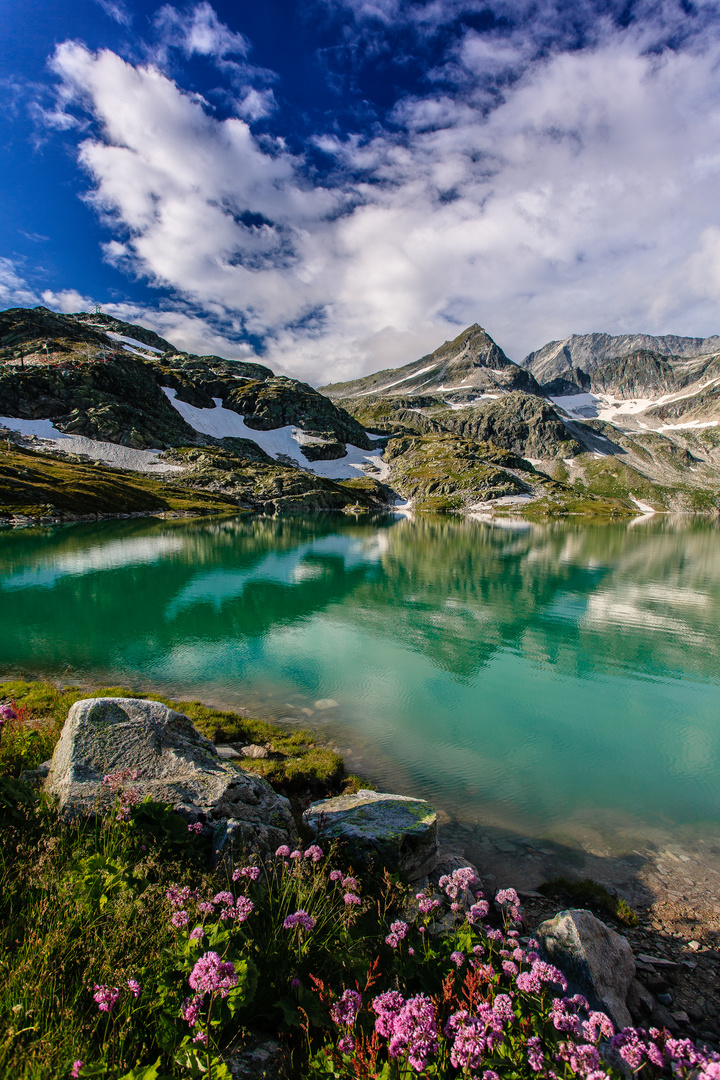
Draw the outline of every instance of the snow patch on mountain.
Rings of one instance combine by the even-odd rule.
[[[158,456],[162,451],[158,449],[141,450],[59,431],[50,420],[29,420],[18,418],[0,416],[0,426],[30,438],[34,437],[47,445],[39,448],[57,451],[62,453],[87,456],[92,462],[99,462],[119,468],[140,472],[151,472],[156,474],[184,471],[182,466],[173,465],[158,460]]]
[[[153,354],[159,355],[163,355],[163,350],[148,345],[136,339],[119,334],[111,331],[103,330],[107,337],[123,344],[127,351],[142,355],[138,350],[144,350]],[[132,345],[135,348],[127,348]]]
[[[382,449],[366,450],[346,443],[346,456],[337,460],[309,462],[302,453],[301,447],[311,442],[318,443],[323,439],[309,436],[294,424],[271,430],[257,430],[246,425],[244,418],[237,413],[224,407],[220,398],[213,398],[214,408],[200,408],[177,399],[177,391],[172,388],[162,387],[163,392],[173,406],[190,426],[199,433],[218,438],[234,437],[251,440],[273,458],[288,458],[297,466],[322,477],[335,480],[356,478],[369,472],[382,481],[389,473],[389,467],[382,460]]]

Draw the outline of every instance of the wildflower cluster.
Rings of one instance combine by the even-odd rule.
[[[141,794],[138,788],[127,787],[128,782],[138,780],[142,774],[139,769],[125,769],[115,773],[103,775],[102,786],[109,790],[111,794],[116,795],[118,802],[116,817],[117,822],[129,822],[132,810],[140,800]]]
[[[502,888],[494,898],[495,909],[504,920],[504,929],[482,922],[491,912],[481,893],[469,891],[476,881],[471,869],[456,871],[438,881],[446,900],[419,892],[415,920],[393,920],[384,941],[399,957],[399,948],[414,940],[425,964],[426,980],[433,970],[447,965],[436,993],[406,993],[394,988],[364,998],[359,992],[346,990],[330,1010],[330,1018],[339,1030],[338,1037],[326,1043],[314,1060],[318,1068],[332,1058],[335,1076],[381,1075],[396,1078],[420,1074],[435,1077],[472,1077],[497,1080],[504,1076],[607,1080],[617,1076],[607,1061],[612,1047],[634,1072],[646,1065],[648,1080],[654,1070],[696,1080],[720,1080],[720,1056],[699,1051],[689,1040],[674,1040],[666,1032],[629,1028],[617,1033],[606,1014],[592,1010],[583,995],[563,996],[568,986],[563,972],[540,958],[537,940],[520,937],[521,914],[516,890]],[[446,906],[456,917],[456,929],[443,937],[433,933],[433,920],[443,915]],[[414,964],[415,946],[407,946],[407,959]]]

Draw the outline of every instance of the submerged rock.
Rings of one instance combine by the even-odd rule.
[[[426,801],[398,795],[362,790],[355,794],[340,796],[315,802],[305,811],[304,821],[315,836],[330,839],[337,839],[348,845],[354,857],[363,862],[375,857],[413,881],[432,872],[438,862],[438,843],[437,816],[433,807]]]
[[[106,812],[114,803],[118,786],[133,790],[133,800],[149,797],[154,801],[170,805],[192,822],[202,819],[216,832],[214,847],[217,859],[239,856],[242,850],[255,851],[262,856],[272,853],[280,844],[295,844],[297,836],[288,800],[274,792],[265,780],[221,761],[212,742],[200,734],[187,717],[158,702],[128,698],[98,698],[81,700],[72,706],[53,756],[45,785],[46,791],[56,797],[65,818]],[[103,777],[115,778],[114,782],[103,784]]]
[[[553,919],[544,921],[535,931],[535,935],[552,963],[562,970],[571,984],[571,989],[578,989],[587,997],[591,1005],[608,1013],[618,1028],[632,1026],[632,1019],[625,1001],[635,975],[635,961],[628,941],[603,923],[590,912],[583,909],[571,909],[559,913]]]

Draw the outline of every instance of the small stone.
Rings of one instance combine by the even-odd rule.
[[[678,1024],[684,1026],[689,1024],[690,1020],[689,1016],[685,1011],[681,1010],[677,1010],[671,1014]]]
[[[241,752],[242,756],[251,759],[265,759],[269,757],[269,751],[264,747],[254,744],[249,744],[241,748]]]
[[[232,747],[228,745],[216,747],[217,756],[222,761],[226,760],[239,759],[241,755]]]
[[[316,709],[321,710],[325,710],[329,709],[338,708],[339,704],[336,700],[328,698],[329,699],[320,699],[314,702]]]
[[[637,1022],[643,1020],[651,1014],[653,1006],[653,996],[646,986],[637,979],[633,979],[630,985],[627,996],[627,1005],[633,1018]]]
[[[701,947],[701,943],[696,940],[691,940],[687,943],[689,948],[694,951],[699,951]]]
[[[438,861],[437,817],[434,808],[426,801],[397,795],[361,790],[354,794],[335,797],[313,803],[303,814],[306,825],[317,838],[337,839],[346,843],[355,857],[362,860],[376,856],[412,881],[431,873]]]
[[[673,1003],[673,999],[672,995],[668,992],[663,992],[656,995],[659,1002],[665,1006],[670,1007]]]

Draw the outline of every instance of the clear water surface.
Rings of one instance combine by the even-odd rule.
[[[155,689],[321,728],[348,757],[348,762],[386,789],[426,796],[459,821],[488,823],[530,836],[564,838],[588,829],[631,836],[659,827],[720,830],[720,532],[716,521],[655,517],[628,524],[498,525],[453,517],[415,520],[393,517],[367,521],[320,515],[312,519],[136,520],[0,533],[0,674],[29,674]]]

